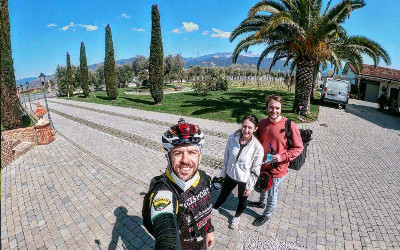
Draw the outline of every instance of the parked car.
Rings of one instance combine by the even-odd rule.
[[[335,79],[331,78],[327,78],[324,82],[321,87],[322,88],[321,103],[331,103],[340,105],[343,109],[345,109],[349,99],[350,91],[350,82],[346,80]]]

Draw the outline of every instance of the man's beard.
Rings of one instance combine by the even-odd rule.
[[[185,174],[185,180],[181,179],[181,177],[178,171],[174,168],[173,169],[174,174],[183,181],[185,182],[190,180],[194,177],[198,170],[198,165],[199,167],[198,163],[197,166],[193,164],[193,165],[195,166],[191,166],[192,164],[188,165],[187,164],[183,165],[184,164],[179,164],[177,167],[178,170],[182,167],[189,166],[193,169],[192,173],[187,178]]]

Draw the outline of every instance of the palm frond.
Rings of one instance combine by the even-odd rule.
[[[268,0],[264,0],[254,5],[250,10],[248,14],[248,18],[254,17],[258,12],[267,12],[272,14],[276,14],[282,12],[282,11],[286,11],[285,7],[281,4],[275,1]]]
[[[245,19],[245,20],[241,22],[241,24],[232,31],[229,39],[231,43],[236,37],[237,37],[245,33],[258,31],[264,25],[268,22],[269,18],[268,16],[257,16],[257,17]]]

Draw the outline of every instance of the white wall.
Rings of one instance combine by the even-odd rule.
[[[351,84],[354,85],[356,84],[356,75],[350,70],[348,70],[346,75],[345,76],[346,80],[350,81]]]

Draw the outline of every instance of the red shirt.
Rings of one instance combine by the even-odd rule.
[[[285,133],[285,123],[287,118],[282,116],[282,118],[279,122],[275,123],[270,122],[269,118],[262,119],[259,123],[259,140],[262,145],[264,149],[264,155],[263,162],[265,162],[267,155],[270,151],[270,143],[272,143],[273,148],[281,157],[281,162],[277,163],[277,168],[272,168],[271,164],[263,164],[261,168],[266,168],[270,170],[274,177],[282,177],[286,175],[288,171],[288,167],[291,160],[295,159],[303,150],[303,145],[299,130],[296,124],[292,121],[291,125],[292,139],[292,147],[288,149],[287,139]]]

